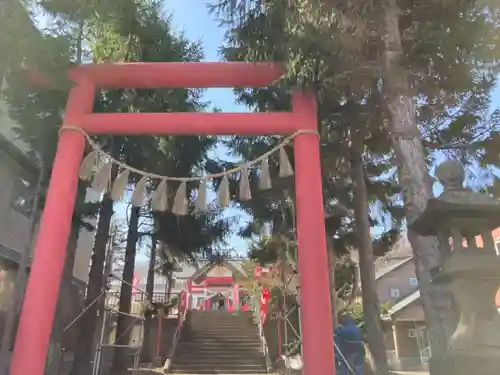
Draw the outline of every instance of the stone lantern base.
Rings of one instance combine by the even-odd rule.
[[[470,355],[463,354],[459,355],[450,355],[443,359],[434,357],[429,360],[429,370],[431,375],[496,375],[500,373],[500,357],[493,358],[491,357],[483,357],[475,355]]]

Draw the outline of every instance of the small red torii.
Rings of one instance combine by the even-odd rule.
[[[41,220],[12,359],[10,375],[43,375],[57,301],[78,184],[78,170],[84,154],[86,141],[79,128],[91,134],[164,135],[244,135],[289,134],[301,131],[294,139],[296,207],[299,260],[298,264],[301,286],[301,317],[304,375],[335,375],[328,267],[322,193],[322,182],[317,129],[317,103],[313,94],[295,91],[292,97],[292,111],[268,113],[116,113],[96,114],[92,112],[96,88],[199,88],[228,87],[246,88],[265,87],[279,80],[283,74],[282,66],[274,63],[216,62],[196,62],[192,63],[148,63],[90,64],[73,67],[68,74],[75,86],[70,90],[63,125],[68,127],[61,130],[43,214]]]

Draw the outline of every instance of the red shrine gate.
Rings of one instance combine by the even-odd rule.
[[[322,183],[317,130],[317,105],[314,95],[298,92],[293,93],[292,112],[272,113],[130,113],[92,114],[95,93],[98,88],[161,88],[266,87],[282,76],[280,65],[269,63],[139,63],[84,65],[73,68],[68,75],[75,84],[69,94],[63,126],[60,135],[44,210],[41,221],[13,354],[10,375],[43,375],[55,311],[78,184],[78,170],[84,154],[86,141],[80,129],[92,134],[142,135],[146,134],[165,135],[244,135],[289,134],[302,130],[294,139],[297,228],[299,255],[299,271],[301,282],[301,315],[304,375],[330,375],[335,374],[328,272],[322,194]]]

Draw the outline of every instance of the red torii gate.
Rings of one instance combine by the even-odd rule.
[[[279,79],[283,72],[279,64],[269,63],[218,62],[213,63],[149,63],[91,64],[74,67],[68,75],[75,84],[69,94],[63,125],[68,126],[61,131],[44,210],[41,220],[12,359],[10,375],[43,375],[57,301],[77,189],[79,168],[84,154],[86,141],[84,135],[73,127],[78,127],[91,134],[220,135],[238,134],[243,135],[288,134],[305,130],[294,138],[297,229],[299,256],[299,271],[301,283],[301,315],[304,375],[335,375],[328,268],[322,194],[322,183],[317,130],[317,104],[314,95],[295,91],[292,100],[292,112],[270,113],[126,113],[92,114],[95,93],[97,88],[163,88],[265,87]]]

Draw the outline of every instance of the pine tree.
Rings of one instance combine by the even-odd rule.
[[[475,155],[475,160],[485,161],[484,154],[493,156],[497,131],[490,120],[483,110],[493,82],[498,60],[498,11],[488,3],[471,1],[441,2],[388,1],[377,3],[350,1],[330,2],[325,0],[283,1],[238,1],[227,0],[219,2],[219,13],[231,27],[232,51],[233,58],[256,61],[264,59],[285,61],[287,73],[284,81],[315,87],[321,98],[326,88],[332,90],[342,99],[354,93],[363,97],[368,90],[378,93],[379,99],[377,127],[383,126],[386,131],[379,140],[393,146],[399,171],[398,181],[405,192],[406,218],[411,221],[425,205],[432,192],[426,163],[432,161],[432,155],[420,145],[421,129],[427,138],[423,144],[453,151],[457,154]],[[440,249],[435,238],[424,239],[409,233],[414,251],[423,302],[434,355],[443,355],[449,326],[454,320],[449,318],[451,306],[449,297],[446,292],[430,284],[432,270],[440,265]],[[475,142],[474,151],[459,152],[457,146]],[[328,111],[333,112],[334,104],[329,104]]]
[[[160,16],[159,5],[152,1],[111,3],[106,1],[80,2],[68,3],[48,0],[40,3],[57,21],[56,39],[70,43],[54,45],[53,61],[46,58],[48,48],[44,50],[44,56],[27,53],[41,49],[21,46],[20,51],[14,49],[16,58],[8,61],[12,74],[19,72],[24,74],[23,69],[16,69],[19,61],[26,61],[25,66],[40,73],[51,81],[58,83],[53,76],[64,77],[60,72],[65,70],[71,60],[73,42],[76,38],[72,32],[80,25],[84,25],[84,39],[90,50],[86,51],[95,62],[112,61],[198,61],[201,56],[199,46],[172,34],[168,22]],[[216,138],[194,137],[175,138],[169,137],[141,137],[134,139],[126,137],[102,137],[101,144],[116,158],[146,170],[168,175],[186,176],[194,172],[193,167],[203,170],[201,159],[215,142]],[[133,94],[121,90],[117,92],[109,92],[98,101],[95,111],[128,111],[132,105],[143,111],[189,111],[204,110],[200,101],[200,90],[144,90]],[[108,241],[111,217],[113,213],[113,202],[106,196],[101,203],[87,297],[87,306],[101,293],[105,248]],[[181,218],[188,225],[181,225],[183,230],[194,231],[186,236],[200,240],[190,243],[180,243],[179,251],[189,251],[192,255],[201,249],[207,251],[214,239],[222,238],[228,226],[216,216]],[[96,309],[90,308],[80,322],[81,337],[74,368],[86,372],[93,347],[92,341],[96,318]],[[178,225],[172,225],[171,215],[159,215],[159,221],[164,221],[159,230],[169,238],[181,238]],[[39,100],[49,98],[45,89],[40,91],[38,98],[28,89],[25,95],[34,100],[40,110],[46,110]],[[57,98],[61,98],[61,104],[53,113],[62,113],[66,91],[56,91],[50,102]],[[23,128],[24,136],[33,140],[38,139],[32,129]],[[24,102],[18,109],[20,116],[26,116]],[[55,145],[56,136],[45,133],[47,139]],[[136,241],[130,239],[129,251],[135,251]],[[56,131],[61,119],[57,118],[52,125]],[[129,252],[129,264],[133,263]],[[55,85],[59,89],[68,87]],[[61,69],[63,59],[66,65]],[[31,38],[27,43],[33,45]],[[44,34],[35,34],[43,38]],[[138,180],[132,179],[132,184]]]

